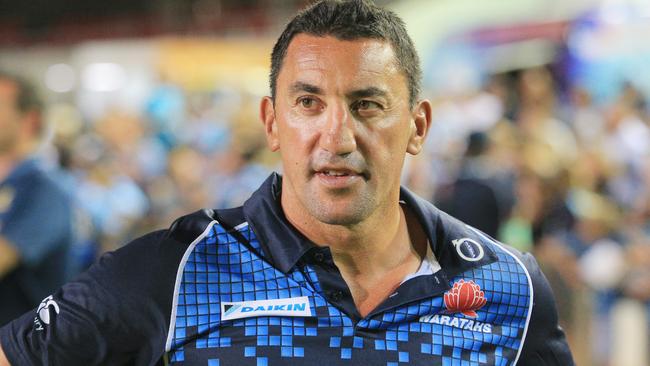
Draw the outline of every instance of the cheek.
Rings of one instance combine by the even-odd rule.
[[[292,123],[283,122],[278,124],[278,129],[279,151],[283,164],[283,169],[286,174],[290,174],[298,168],[307,164],[308,160],[309,133],[304,128],[300,128],[300,124],[294,122],[293,120]]]
[[[312,149],[319,135],[319,120],[312,118],[308,118],[290,111],[283,115],[283,119],[278,124],[278,133],[281,150],[303,151],[303,154]],[[294,157],[299,159],[299,156]]]
[[[369,165],[374,165],[374,169],[385,178],[391,176],[400,177],[401,171],[404,161],[408,144],[408,136],[404,131],[406,127],[403,125],[398,128],[390,128],[383,130],[375,130],[366,141],[365,148],[367,158]]]
[[[405,154],[409,139],[409,135],[405,124],[394,123],[396,124],[386,124],[383,126],[376,126],[372,129],[366,129],[365,134],[365,139],[367,148],[377,156],[381,156],[385,157],[385,160],[395,160]]]

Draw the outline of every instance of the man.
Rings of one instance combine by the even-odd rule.
[[[405,154],[419,153],[431,120],[431,103],[418,99],[420,72],[416,53],[400,18],[365,1],[325,1],[313,5],[293,19],[277,42],[272,54],[271,95],[261,101],[261,115],[270,148],[281,153],[285,176],[273,174],[242,207],[218,211],[203,211],[178,219],[169,230],[152,233],[103,258],[91,270],[43,302],[37,313],[28,313],[0,331],[2,346],[12,364],[98,364],[275,365],[353,364],[391,365],[404,364],[571,365],[571,356],[557,321],[552,294],[532,257],[515,252],[455,220],[400,187],[400,175]]]
[[[43,128],[41,113],[42,105],[32,86],[18,77],[0,72],[0,327],[37,305],[42,299],[63,284],[69,244],[72,240],[71,208],[69,196],[39,167],[34,154],[40,144]]]

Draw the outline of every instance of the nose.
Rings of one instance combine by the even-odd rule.
[[[321,135],[319,144],[321,148],[333,154],[340,155],[344,155],[355,151],[357,147],[354,129],[354,119],[346,105],[337,104],[329,107],[326,114],[326,120]]]

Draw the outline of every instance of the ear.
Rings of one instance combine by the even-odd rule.
[[[273,101],[270,97],[266,96],[261,100],[260,109],[260,117],[261,121],[264,125],[267,142],[267,144],[271,151],[277,151],[280,147],[275,116]]]
[[[413,155],[417,155],[421,151],[431,124],[432,116],[432,107],[430,101],[425,99],[418,102],[414,108],[412,114],[411,134],[407,148],[407,152]]]

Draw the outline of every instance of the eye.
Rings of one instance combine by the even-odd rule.
[[[315,98],[311,97],[303,97],[298,100],[298,102],[302,108],[307,109],[313,109],[317,107],[317,101]]]
[[[356,102],[355,102],[352,107],[353,111],[360,113],[369,113],[377,111],[383,110],[383,106],[380,104],[376,102],[368,100],[360,100]]]
[[[302,107],[308,108],[312,107],[313,103],[314,105],[314,100],[310,98],[304,98],[300,100]]]

